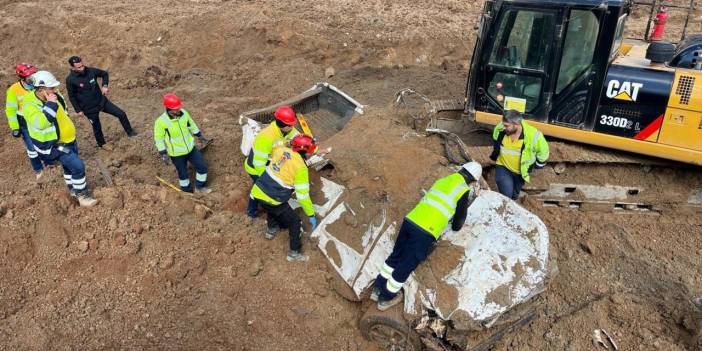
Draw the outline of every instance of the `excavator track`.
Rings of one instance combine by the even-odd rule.
[[[566,210],[594,211],[627,214],[642,214],[657,215],[668,210],[683,210],[695,213],[702,212],[702,181],[691,176],[691,172],[700,171],[698,167],[666,160],[561,140],[549,140],[550,153],[547,167],[534,173],[531,182],[526,184],[523,190],[530,202],[546,207],[560,208]],[[471,160],[477,161],[483,165],[490,185],[495,186],[491,171],[495,163],[489,158],[493,148],[491,134],[492,126],[481,125],[468,121],[463,114],[463,102],[459,100],[431,100],[421,95],[425,103],[420,112],[415,111],[412,118],[426,122],[425,132],[429,135],[440,135],[448,160],[456,164]],[[402,97],[395,100],[401,103]],[[409,94],[418,94],[412,90]]]

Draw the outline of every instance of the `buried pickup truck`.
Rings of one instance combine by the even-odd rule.
[[[404,285],[404,304],[381,313],[368,299],[370,289],[386,258],[392,250],[400,219],[391,216],[398,211],[392,201],[378,201],[360,196],[355,190],[321,175],[313,186],[320,194],[313,196],[320,225],[310,235],[340,278],[334,289],[347,299],[359,302],[365,313],[358,323],[363,335],[386,350],[487,350],[505,335],[530,322],[537,315],[542,299],[537,297],[547,286],[551,269],[549,253],[549,238],[547,228],[539,218],[508,198],[489,190],[476,190],[463,228],[456,232],[448,230],[442,235],[428,259],[417,268]],[[291,105],[296,112],[304,113],[313,130],[330,135],[342,129],[353,115],[363,113],[363,107],[338,89],[325,83],[319,83],[295,98],[270,107],[242,114],[239,119],[243,129],[242,152],[247,153],[254,136],[263,124],[271,122],[274,109],[283,104]],[[321,170],[326,163],[323,158],[315,157],[308,162],[312,169]]]

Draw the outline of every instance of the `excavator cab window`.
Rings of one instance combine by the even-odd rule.
[[[549,56],[544,54],[552,48],[556,17],[555,12],[516,8],[511,8],[503,13],[489,58],[487,68],[487,91],[489,96],[502,107],[506,98],[526,99],[526,112],[530,112],[540,105]]]
[[[573,9],[570,13],[565,24],[566,30],[556,88],[556,94],[560,94],[565,88],[577,79],[589,73],[593,66],[593,59],[599,31],[599,22],[597,17],[592,11]]]
[[[611,51],[610,55],[610,59],[614,59],[614,58],[619,51],[623,40],[623,35],[625,27],[625,24],[627,17],[626,13],[618,19],[617,27],[615,33],[614,44]]]

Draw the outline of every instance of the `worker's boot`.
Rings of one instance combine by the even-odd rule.
[[[298,262],[298,261],[302,262],[307,261],[309,260],[309,256],[303,254],[299,251],[291,250],[289,250],[287,256],[287,261],[292,262]]]
[[[379,301],[377,306],[380,311],[385,311],[398,304],[403,301],[404,296],[402,291],[400,291],[395,297],[390,300],[387,300]]]
[[[133,129],[127,132],[128,137],[134,137],[138,135],[138,133],[134,130]]]
[[[371,301],[377,302],[379,298],[380,293],[380,289],[379,288],[374,286],[371,292],[370,297]]]
[[[206,187],[202,186],[204,187],[197,187],[195,188],[195,192],[198,193],[208,194],[212,192],[212,190],[210,188]]]
[[[42,181],[42,180],[44,173],[43,171],[40,171],[35,174],[37,183],[41,183]]]
[[[265,237],[265,238],[269,240],[273,240],[280,229],[278,226],[272,226],[274,227],[268,226],[266,230]]]
[[[81,207],[89,207],[93,206],[99,202],[95,199],[85,194],[77,194],[76,196]]]

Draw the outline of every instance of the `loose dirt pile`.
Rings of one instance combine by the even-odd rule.
[[[15,62],[31,62],[62,77],[68,72],[65,61],[72,54],[81,54],[87,64],[111,70],[111,98],[128,113],[140,136],[127,139],[114,117],[102,116],[105,134],[115,151],[97,151],[86,119],[76,119],[80,152],[88,167],[88,183],[102,203],[93,209],[78,208],[64,190],[59,169],[52,170],[42,185],[35,185],[22,145],[6,131],[0,134],[0,160],[5,171],[0,189],[0,350],[93,349],[374,350],[374,346],[362,339],[356,325],[362,309],[338,296],[330,287],[336,276],[307,238],[303,243],[312,260],[304,264],[288,264],[284,258],[288,238],[284,233],[272,241],[263,240],[264,221],[246,224],[244,210],[250,181],[240,166],[238,113],[267,105],[293,95],[326,78],[330,66],[336,72],[328,80],[361,102],[380,109],[350,124],[348,133],[328,140],[333,145],[337,180],[356,190],[357,201],[391,201],[400,205],[389,217],[398,222],[445,166],[438,140],[418,137],[386,107],[397,90],[410,86],[437,98],[461,97],[480,4],[461,1],[419,2],[278,1],[132,0],[118,2],[58,1],[52,3],[0,1],[0,33],[5,49],[0,61],[0,81],[11,84]],[[699,316],[689,300],[702,294],[702,245],[698,239],[701,217],[672,212],[659,216],[622,216],[540,208],[526,202],[549,225],[561,272],[545,295],[548,308],[532,325],[506,338],[496,349],[590,349],[592,329],[607,328],[623,349],[699,350]],[[168,90],[178,93],[206,136],[217,139],[206,153],[213,193],[203,198],[180,195],[160,185],[155,175],[176,183],[175,170],[158,162],[152,140],[153,121],[162,111],[159,97]],[[109,187],[96,170],[96,156],[108,168],[116,185]],[[387,154],[373,158],[366,154],[366,144]],[[678,181],[661,173],[661,189]],[[353,174],[355,167],[369,172]],[[636,179],[621,179],[634,186]]]

